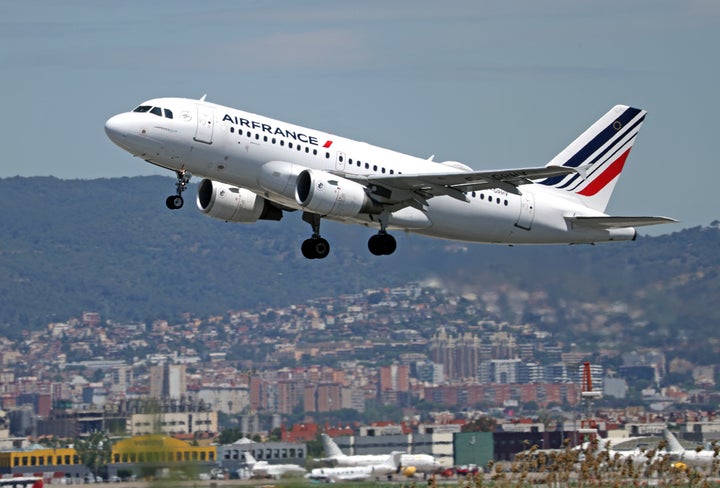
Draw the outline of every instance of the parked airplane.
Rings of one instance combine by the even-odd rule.
[[[325,433],[321,434],[326,457],[319,461],[329,462],[336,466],[342,467],[355,466],[366,466],[381,463],[388,459],[388,455],[384,454],[376,455],[372,454],[368,455],[345,455],[330,436]],[[427,454],[412,454],[402,453],[400,460],[402,475],[411,476],[417,472],[422,473],[433,473],[446,468],[451,467],[442,464],[432,456]]]
[[[324,468],[315,468],[304,477],[312,480],[329,482],[346,481],[361,481],[391,475],[399,471],[400,465],[401,452],[395,451],[389,456],[384,456],[385,460],[381,463],[359,466],[336,467]]]
[[[666,442],[666,449],[673,461],[683,463],[686,465],[698,467],[710,467],[716,459],[720,464],[720,449],[714,449],[710,450],[706,449],[685,449],[675,436],[667,428],[663,430],[663,437]]]
[[[592,451],[594,456],[603,459],[617,463],[624,463],[630,460],[636,467],[647,465],[653,461],[667,455],[657,450],[643,449],[638,447],[631,449],[615,449],[612,440],[600,437],[598,433],[596,441],[587,441],[573,449],[581,451],[581,459],[588,450]]]
[[[330,134],[208,102],[202,99],[156,98],[142,103],[132,111],[111,117],[104,126],[108,137],[124,150],[151,163],[177,172],[176,194],[165,199],[168,209],[183,207],[183,193],[193,173],[204,178],[198,187],[197,206],[205,215],[229,222],[251,223],[261,219],[280,220],[284,212],[302,210],[304,220],[312,226],[312,235],[301,244],[302,255],[310,259],[326,258],[330,249],[329,242],[320,236],[321,218],[379,228],[379,232],[368,240],[368,249],[375,255],[390,255],[396,250],[396,240],[387,230],[396,229],[433,237],[472,242],[507,244],[573,244],[636,239],[635,227],[673,222],[670,218],[609,216],[604,211],[647,112],[617,104],[543,167],[475,171],[463,163],[452,161],[439,163]]]
[[[286,476],[301,476],[307,473],[307,469],[295,464],[271,464],[266,461],[257,461],[250,452],[244,452],[245,461],[252,473],[253,477],[267,478],[268,477],[276,479]]]

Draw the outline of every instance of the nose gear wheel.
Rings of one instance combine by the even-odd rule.
[[[166,205],[168,209],[174,210],[182,208],[184,204],[184,200],[182,194],[187,188],[187,186],[192,176],[192,175],[184,170],[182,171],[176,171],[177,178],[176,187],[177,194],[166,197]]]

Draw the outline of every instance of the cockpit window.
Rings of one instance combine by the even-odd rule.
[[[163,112],[165,118],[173,119],[173,114],[171,110],[158,107],[155,107],[147,105],[142,105],[134,109],[133,112],[144,113],[151,113],[158,116],[163,117]]]

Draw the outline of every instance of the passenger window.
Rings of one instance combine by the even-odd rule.
[[[172,111],[168,109],[164,109],[164,113],[166,118],[173,119],[173,115]]]
[[[163,117],[162,116],[162,109],[158,107],[153,107],[149,112],[155,115]]]

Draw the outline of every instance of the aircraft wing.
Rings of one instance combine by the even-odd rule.
[[[568,221],[581,226],[599,229],[624,228],[627,227],[636,227],[669,223],[673,223],[678,222],[674,219],[665,217],[656,217],[644,216],[632,217],[610,216],[579,216],[577,217],[565,217]]]
[[[425,200],[435,196],[446,195],[462,201],[468,201],[465,193],[470,192],[498,188],[514,194],[519,194],[517,186],[531,183],[535,180],[576,173],[578,169],[562,166],[545,166],[547,167],[526,168],[484,171],[478,171],[414,174],[382,175],[356,175],[346,173],[342,175],[349,179],[366,185],[373,191],[373,195],[391,200],[384,203],[392,203],[390,196],[393,192],[409,194],[414,194]]]

